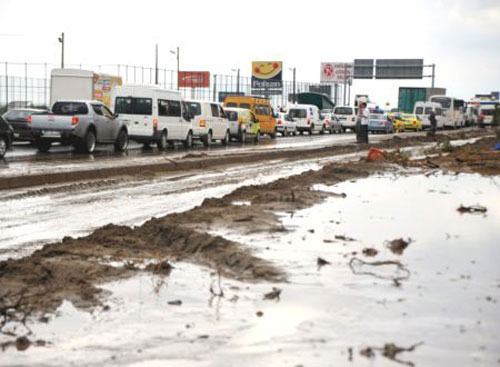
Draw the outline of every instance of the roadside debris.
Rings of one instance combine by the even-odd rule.
[[[379,251],[374,248],[364,248],[362,252],[363,255],[369,257],[373,257],[377,255]]]
[[[393,281],[395,286],[400,286],[402,280],[408,280],[410,276],[410,271],[398,261],[381,261],[367,262],[356,257],[354,257],[349,261],[349,266],[354,275],[369,275],[380,279]],[[392,266],[394,270],[387,272],[387,270],[382,270],[379,272],[367,271],[363,271],[363,267],[383,267],[386,266]]]
[[[349,241],[347,242],[357,241],[353,238],[352,238],[342,235],[335,235],[335,239],[343,241]]]
[[[386,241],[386,247],[390,249],[391,252],[398,255],[402,255],[404,251],[409,245],[412,241],[411,237],[410,239],[409,237],[407,241],[402,238],[398,238],[400,239],[395,239],[391,241]]]
[[[182,301],[180,300],[175,300],[174,301],[170,301],[169,300],[168,305],[178,306],[181,306],[182,305]]]
[[[320,257],[318,257],[317,260],[317,264],[320,269],[323,266],[332,264],[330,262]]]
[[[423,342],[421,342],[408,347],[409,348],[400,347],[393,343],[389,343],[385,344],[382,348],[378,347],[367,347],[360,350],[360,355],[370,359],[375,357],[375,351],[380,351],[383,356],[395,362],[406,365],[411,367],[415,366],[413,362],[408,361],[404,361],[396,357],[398,354],[404,352],[411,352],[415,350],[419,346],[423,344]]]
[[[277,302],[280,301],[280,295],[282,290],[276,287],[271,288],[273,289],[272,291],[264,295],[263,300],[276,300]]]
[[[366,161],[368,162],[377,161],[375,160],[385,159],[387,155],[387,152],[379,149],[373,148],[371,148],[367,156]]]
[[[469,213],[473,213],[471,214],[478,213],[485,213],[487,212],[487,208],[483,206],[478,205],[472,206],[466,206],[460,205],[460,206],[457,210],[460,214]]]

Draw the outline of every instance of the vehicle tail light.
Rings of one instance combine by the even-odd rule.
[[[307,119],[307,123],[309,126],[310,122],[310,119]]]
[[[278,120],[278,124],[281,125],[282,123],[282,121],[280,120]]]
[[[78,124],[79,122],[79,117],[75,116],[73,116],[71,122],[72,126],[74,126]]]
[[[27,117],[27,124],[30,125],[31,125],[32,121],[32,117],[33,116],[29,115]]]
[[[383,121],[382,124],[383,126],[387,125],[387,122]]]
[[[158,127],[158,121],[159,120],[155,119],[153,121],[153,128],[156,130]]]
[[[205,127],[206,125],[206,120],[200,120],[199,125],[201,127]]]
[[[355,122],[355,117],[352,117],[352,122]]]

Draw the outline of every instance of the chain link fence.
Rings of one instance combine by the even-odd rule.
[[[24,106],[47,107],[50,102],[50,73],[52,69],[61,67],[59,65],[44,63],[22,63],[0,62],[0,109],[5,110],[7,106]],[[185,98],[190,99],[220,101],[224,94],[237,93],[242,93],[246,95],[252,95],[250,77],[239,76],[235,75],[211,74],[209,88],[194,88],[184,87],[178,88]],[[70,64],[64,68],[91,70],[97,73],[101,73],[120,76],[124,84],[155,84],[155,67],[116,64],[112,65],[96,65]],[[290,103],[293,92],[293,81],[283,81],[282,93],[278,95],[269,95],[272,105],[276,108],[282,107]],[[158,69],[158,85],[163,88],[172,89],[177,89],[177,70]],[[319,83],[295,82],[295,93],[308,92],[311,86],[317,86]]]

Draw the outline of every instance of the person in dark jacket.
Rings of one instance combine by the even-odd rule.
[[[435,110],[431,110],[431,111],[429,115],[429,119],[431,126],[431,132],[430,130],[431,135],[435,135],[437,127],[437,124],[436,115],[434,111]]]

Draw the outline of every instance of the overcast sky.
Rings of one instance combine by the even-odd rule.
[[[58,1],[0,0],[0,61],[60,63],[60,45],[56,39],[64,30],[66,38],[66,63],[91,65],[108,64],[154,65],[154,44],[159,43],[160,68],[176,69],[175,56],[168,51],[180,45],[181,54],[181,70],[207,70],[213,73],[232,74],[231,69],[240,68],[242,75],[250,76],[251,60],[282,60],[284,64],[284,78],[291,81],[291,73],[288,68],[296,67],[298,81],[319,82],[320,61],[344,62],[359,58],[423,58],[426,64],[436,63],[436,86],[448,88],[448,94],[468,99],[477,93],[487,93],[500,90],[500,0],[363,0],[353,1],[311,0],[303,2],[278,1],[242,2],[221,0],[205,1],[186,0],[178,1],[93,1]],[[367,93],[380,104],[397,104],[398,86],[431,86],[431,79],[400,81],[354,81],[353,93]]]

